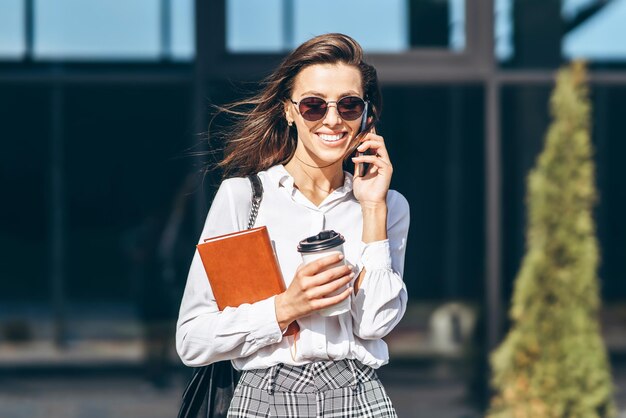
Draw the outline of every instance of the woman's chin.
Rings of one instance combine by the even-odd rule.
[[[315,159],[319,164],[319,166],[325,166],[337,162],[341,162],[346,156],[347,151],[346,147],[343,147],[332,150],[334,152],[320,152],[316,154]]]
[[[341,165],[344,159],[345,151],[340,152],[338,149],[337,152],[330,153],[326,152],[309,153],[308,157],[302,158],[298,158],[310,166],[322,168],[331,166],[336,163]]]

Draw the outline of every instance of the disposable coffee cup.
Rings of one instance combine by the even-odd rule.
[[[297,249],[301,254],[303,262],[306,263],[337,253],[344,254],[343,245],[345,241],[344,237],[340,234],[332,230],[325,230],[314,236],[308,237],[300,242]],[[337,304],[317,311],[322,316],[333,316],[345,313],[350,310],[350,296]],[[349,285],[345,285],[334,292],[325,296],[329,297],[337,295],[343,292]],[[327,269],[346,264],[344,258],[337,263],[330,266]]]

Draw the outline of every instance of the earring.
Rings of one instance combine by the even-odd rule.
[[[293,126],[293,121],[288,121],[288,126],[291,127]]]

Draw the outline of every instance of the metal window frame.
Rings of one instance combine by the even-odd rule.
[[[445,81],[452,81],[462,77],[466,79],[479,80],[489,64],[484,58],[488,51],[483,39],[484,33],[473,28],[484,27],[484,15],[479,12],[479,0],[466,0],[465,13],[466,17],[466,45],[463,51],[453,51],[442,48],[426,48],[414,49],[399,53],[367,53],[368,61],[376,67],[382,83],[404,83],[433,78]],[[275,67],[285,55],[285,53],[233,53],[226,50],[226,0],[216,0],[207,5],[205,19],[202,24],[206,29],[205,34],[211,38],[211,47],[205,58],[212,64],[207,68],[206,76],[210,79],[220,79],[255,80]],[[200,2],[196,2],[196,7],[200,7]]]

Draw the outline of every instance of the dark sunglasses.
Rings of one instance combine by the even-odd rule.
[[[318,97],[308,97],[304,98],[298,102],[290,99],[292,103],[298,107],[299,112],[305,120],[313,122],[324,118],[327,112],[330,103],[335,103],[337,111],[342,119],[350,121],[356,120],[363,114],[365,107],[365,101],[357,96],[344,97],[337,101],[327,101]]]

